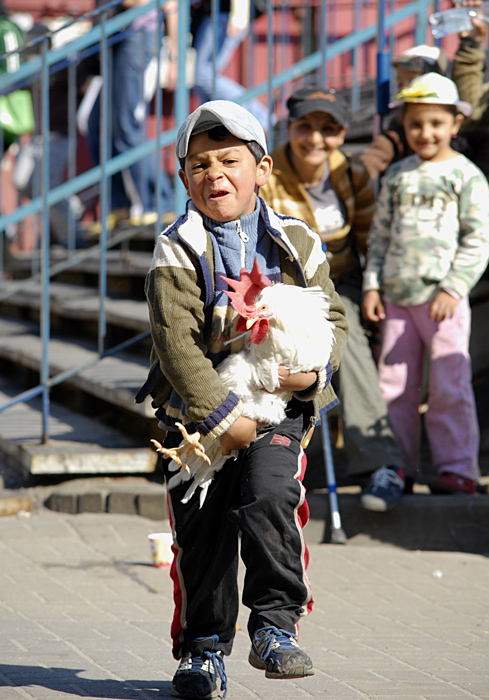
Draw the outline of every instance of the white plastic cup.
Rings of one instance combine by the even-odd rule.
[[[152,559],[152,565],[156,567],[170,567],[172,562],[173,556],[171,548],[173,542],[172,533],[154,533],[147,536],[148,537],[150,544]]]

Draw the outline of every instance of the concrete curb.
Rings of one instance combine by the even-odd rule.
[[[348,545],[358,546],[388,544],[411,550],[489,552],[489,495],[435,495],[424,492],[404,497],[394,509],[386,512],[373,512],[364,510],[361,506],[358,492],[350,488],[338,493],[339,510]],[[49,494],[37,492],[35,500],[40,507],[68,514],[91,513],[105,513],[135,515],[152,520],[164,521],[169,519],[165,484],[146,483],[136,477],[131,483],[121,482],[107,483],[102,481],[98,486],[89,480],[83,480],[61,485],[51,490]],[[331,528],[330,503],[328,493],[324,491],[308,491],[307,500],[310,510],[310,520],[307,526],[306,539],[312,543],[331,542]]]
[[[44,506],[51,510],[72,514],[85,513],[105,513],[137,515],[153,520],[165,520],[169,519],[165,487],[155,487],[155,491],[130,491],[118,490],[112,491],[108,490],[89,491],[81,493],[74,491],[53,491],[44,502]]]

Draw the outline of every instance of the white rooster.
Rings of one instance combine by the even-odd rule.
[[[277,425],[285,418],[285,409],[292,396],[292,392],[271,393],[280,386],[278,369],[281,364],[292,373],[324,369],[329,359],[334,339],[334,325],[328,320],[329,308],[328,298],[320,287],[303,288],[280,283],[274,284],[262,273],[256,260],[250,274],[243,268],[240,274],[240,281],[222,277],[234,291],[225,293],[230,297],[232,306],[240,314],[235,331],[247,335],[243,350],[230,355],[219,364],[216,370],[223,384],[239,396],[243,405],[243,415],[262,424]],[[178,472],[169,480],[168,487],[172,488],[183,481],[194,479],[181,502],[188,502],[200,485],[200,507],[204,502],[208,488],[215,474],[231,456],[223,456],[219,439],[212,440],[197,433],[189,435],[182,425],[177,424],[185,440],[175,449],[164,448],[155,440],[151,440],[158,451],[172,459],[169,469]],[[239,335],[230,341],[234,342]]]

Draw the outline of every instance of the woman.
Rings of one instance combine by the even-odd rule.
[[[402,496],[404,485],[400,451],[387,418],[387,410],[379,389],[376,367],[361,321],[362,264],[366,254],[367,237],[374,210],[375,200],[374,187],[365,167],[357,158],[345,155],[340,149],[344,142],[348,123],[348,108],[336,91],[310,87],[295,91],[287,102],[289,114],[287,143],[272,153],[274,166],[272,175],[260,193],[267,203],[280,214],[293,216],[304,220],[319,234],[331,268],[330,275],[345,306],[350,336],[337,376],[345,444],[348,456],[348,475],[361,476],[360,481],[368,482],[362,494],[362,504],[365,508],[384,511],[396,504]]]

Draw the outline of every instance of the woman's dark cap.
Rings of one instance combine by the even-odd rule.
[[[300,88],[292,94],[287,102],[287,107],[289,111],[289,118],[293,121],[299,120],[309,113],[318,111],[330,114],[340,126],[345,127],[349,124],[349,112],[348,107],[344,99],[333,89],[321,89],[316,87]]]

